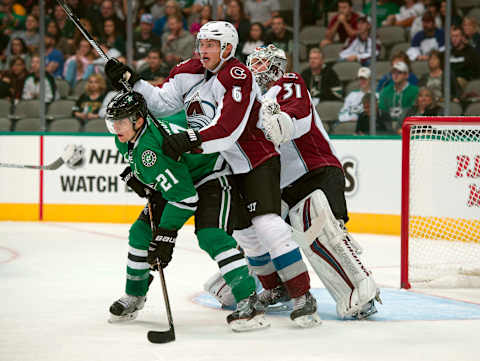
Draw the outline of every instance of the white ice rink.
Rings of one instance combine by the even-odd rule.
[[[146,334],[149,329],[164,330],[168,329],[159,280],[155,280],[151,287],[148,302],[136,321],[126,324],[107,324],[109,305],[123,294],[127,247],[128,225],[55,223],[0,222],[0,361],[195,361],[206,360],[225,361],[382,360],[480,361],[480,290],[448,290],[427,292],[441,297],[428,297],[418,293],[399,291],[399,238],[359,234],[355,236],[365,249],[364,255],[385,295],[384,303],[378,315],[369,321],[341,321],[327,317],[321,326],[313,329],[295,329],[286,316],[267,315],[272,325],[268,330],[237,334],[228,329],[225,321],[228,311],[219,310],[194,302],[202,292],[203,284],[218,268],[199,248],[190,226],[181,232],[171,265],[165,271],[176,331],[177,341],[157,346],[147,341]],[[317,277],[311,272],[312,288],[322,288]],[[320,301],[319,314],[329,315]],[[440,313],[435,307],[444,301]],[[407,306],[410,298],[416,306]]]

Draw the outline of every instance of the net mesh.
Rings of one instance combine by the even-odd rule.
[[[480,287],[480,118],[478,124],[439,125],[421,124],[411,126],[410,133],[409,223],[408,262],[409,282],[415,287]]]

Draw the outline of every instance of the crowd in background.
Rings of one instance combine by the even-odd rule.
[[[451,101],[465,111],[470,104],[480,100],[480,86],[474,80],[480,78],[480,7],[462,8],[453,5],[450,30],[445,28],[446,0],[405,0],[377,1],[377,28],[394,28],[403,30],[408,44],[400,49],[379,35],[374,45],[370,36],[371,24],[371,5],[370,1],[334,0],[301,0],[302,29],[318,27],[325,30],[316,41],[301,42],[301,74],[310,90],[313,101],[321,113],[322,105],[342,102],[334,119],[327,119],[329,132],[343,122],[354,122],[357,135],[369,133],[371,59],[374,52],[377,61],[389,61],[389,67],[378,78],[376,93],[377,107],[377,133],[399,134],[404,117],[411,115],[443,115],[444,81],[450,81]],[[68,18],[64,10],[53,0],[46,0],[45,38],[41,39],[39,33],[39,1],[0,0],[0,97],[11,102],[13,112],[16,103],[39,98],[40,61],[39,50],[40,41],[44,41],[46,50],[45,99],[48,105],[62,98],[75,99],[71,116],[83,124],[102,116],[102,108],[111,96],[111,88],[104,76],[104,62]],[[133,69],[152,84],[161,85],[173,66],[194,55],[195,37],[201,26],[212,19],[213,10],[208,0],[132,0],[133,22]],[[276,0],[218,0],[217,18],[231,22],[237,28],[240,42],[235,56],[243,61],[256,47],[272,43],[286,52],[291,60],[293,51],[292,2]],[[66,0],[84,27],[90,32],[108,55],[126,63],[126,0]],[[445,36],[451,40],[450,79],[445,79],[444,62]],[[339,69],[345,63],[359,64],[352,79],[342,79]],[[412,71],[412,64],[425,63],[422,72]]]

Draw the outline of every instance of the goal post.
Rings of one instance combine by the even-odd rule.
[[[420,287],[445,288],[470,287],[480,287],[480,116],[478,117],[411,117],[406,119],[402,127],[402,185],[401,218],[401,288]]]

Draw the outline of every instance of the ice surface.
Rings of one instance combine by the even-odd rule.
[[[200,305],[191,301],[202,293],[202,285],[218,268],[198,246],[190,226],[181,232],[172,262],[165,272],[176,330],[177,341],[169,344],[155,345],[147,341],[146,334],[149,329],[164,330],[168,328],[159,281],[154,281],[144,310],[140,312],[138,319],[128,324],[107,324],[108,308],[112,302],[123,294],[127,249],[128,225],[55,223],[0,222],[0,361],[136,361],[217,360],[234,361],[257,360],[265,361],[342,360],[460,360],[480,360],[476,347],[480,333],[480,321],[476,316],[480,311],[480,289],[422,290],[422,293],[444,297],[442,312],[448,312],[447,320],[435,320],[434,308],[425,307],[425,319],[397,320],[402,307],[409,302],[421,302],[420,294],[399,290],[399,239],[395,237],[356,234],[355,238],[362,244],[367,261],[390,303],[399,302],[398,315],[393,306],[370,321],[339,321],[331,317],[314,329],[296,329],[286,316],[267,316],[272,325],[269,329],[250,333],[236,334],[227,328],[225,320],[228,312]],[[463,319],[469,315],[458,301],[469,301],[472,319]],[[322,288],[317,277],[311,272],[312,288]],[[321,289],[316,297],[324,297],[324,293]],[[427,300],[436,299],[426,295]]]

